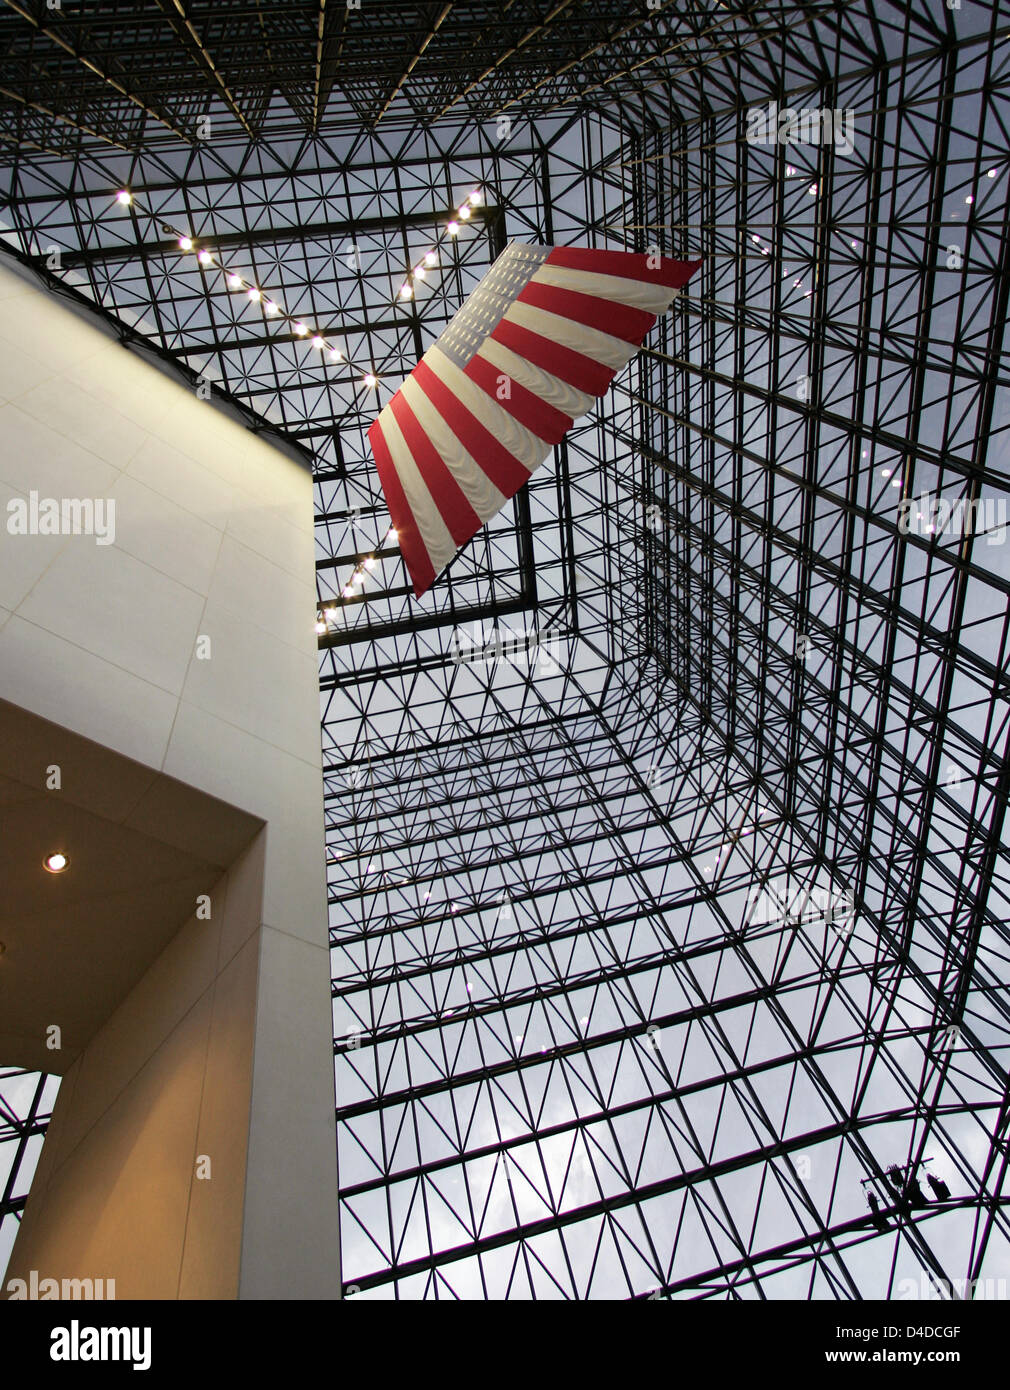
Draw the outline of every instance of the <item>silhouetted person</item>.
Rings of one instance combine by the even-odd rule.
[[[906,1216],[910,1216],[911,1206],[906,1191],[906,1185],[904,1175],[895,1163],[887,1168],[887,1179],[895,1195],[895,1205],[898,1211]]]
[[[913,1207],[925,1207],[927,1203],[918,1180],[913,1176],[908,1179],[905,1190],[905,1194]]]
[[[873,1192],[868,1192],[867,1198],[871,1211],[872,1222],[878,1231],[884,1232],[890,1229],[889,1223],[880,1208],[878,1198]]]

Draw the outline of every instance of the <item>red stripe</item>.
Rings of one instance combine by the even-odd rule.
[[[518,296],[519,301],[556,314],[636,345],[641,345],[647,333],[656,321],[656,315],[631,306],[544,283],[538,283],[534,278]]]
[[[486,474],[506,498],[511,497],[530,477],[529,472],[466,407],[429,366],[425,361],[421,360],[414,369],[413,377],[450,428]]]
[[[604,394],[615,375],[616,371],[580,353],[564,347],[539,334],[503,319],[492,332],[491,337],[530,362],[587,394],[599,397]]]
[[[433,583],[435,575],[429,555],[398,477],[393,460],[382,432],[380,415],[373,423],[368,432],[368,437],[376,463],[380,481],[394,527],[397,532],[397,540],[412,581],[416,598],[420,597]]]
[[[419,423],[402,392],[398,391],[390,402],[391,410],[424,481],[441,515],[457,546],[465,545],[484,524],[473,509],[453,476]]]
[[[684,285],[701,265],[702,261],[682,261],[660,256],[658,266],[650,267],[649,262],[658,259],[643,253],[633,253],[585,248],[557,247],[548,256],[546,264],[580,271],[610,275],[660,284],[677,289]]]
[[[464,370],[465,374],[493,398],[519,422],[539,438],[550,444],[557,444],[572,426],[574,420],[520,384],[479,354],[474,356]],[[509,384],[509,397],[503,400],[498,397],[500,378],[505,378]]]

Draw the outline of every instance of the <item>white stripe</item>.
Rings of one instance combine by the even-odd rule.
[[[538,282],[558,288],[571,290],[607,300],[621,303],[659,315],[666,312],[680,291],[663,285],[592,272],[581,271],[559,266],[544,264],[532,278],[532,283]]]
[[[428,365],[450,391],[531,474],[551,451],[551,445],[534,434],[519,422],[453,363],[435,344],[424,355]]]
[[[507,500],[453,433],[418,384],[412,374],[402,384],[400,392],[439,455],[473,509],[483,522],[490,519],[502,508]]]
[[[629,343],[554,313],[517,301],[510,306],[504,318],[559,345],[575,351],[615,371],[623,367],[638,350],[638,345]]]
[[[596,403],[596,398],[582,392],[530,362],[489,336],[478,350],[480,355],[515,382],[527,389],[574,420],[589,412]]]
[[[398,477],[434,571],[437,576],[455,555],[458,549],[421,474],[388,403],[378,419]]]

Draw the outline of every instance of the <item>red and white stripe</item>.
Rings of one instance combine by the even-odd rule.
[[[434,344],[373,423],[368,435],[391,518],[417,597],[426,591],[455,555],[530,477],[579,416],[583,416],[640,347],[649,330],[701,264],[633,253],[554,247],[463,369]],[[502,377],[508,378],[509,399],[497,398]]]

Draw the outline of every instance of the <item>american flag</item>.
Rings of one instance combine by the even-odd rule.
[[[650,328],[701,264],[638,253],[511,243],[372,424],[368,436],[392,522],[417,598],[427,591],[457,553],[522,486],[579,417],[586,414],[641,345]]]

